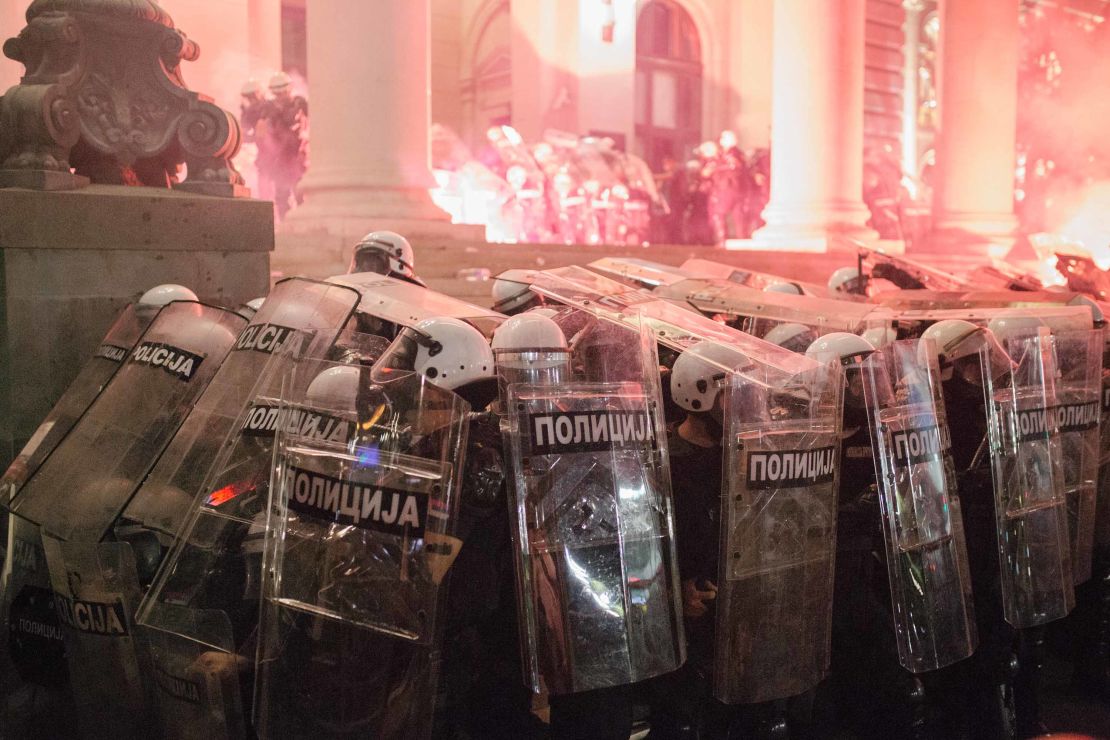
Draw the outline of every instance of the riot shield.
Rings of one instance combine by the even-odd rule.
[[[176,302],[166,306],[144,334],[124,365],[51,457],[12,499],[11,511],[18,516],[40,526],[61,539],[92,542],[102,539],[224,360],[247,321],[235,313],[193,302]]]
[[[1065,497],[1067,501],[1073,575],[1076,586],[1087,581],[1092,576],[1098,471],[1100,452],[1100,394],[1102,367],[1103,329],[1090,331],[1057,333],[1052,338],[1059,377],[1056,384],[1057,404],[1055,409],[1061,442]]]
[[[93,542],[100,540],[228,352],[245,320],[233,313],[194,302],[174,302],[163,308],[138,342],[127,360],[54,452],[13,498],[9,550],[5,563],[3,582],[3,625],[7,634],[4,688],[9,691],[23,683],[60,687],[68,681],[62,644],[62,631],[55,611],[44,606],[53,603],[47,566],[41,544],[40,527],[63,539]]]
[[[536,692],[543,684],[551,694],[564,694],[629,684],[675,670],[684,658],[669,472],[655,341],[641,322],[634,328],[607,318],[607,312],[567,308],[553,318],[569,342],[569,350],[509,351],[496,354],[506,414],[506,444],[513,480],[512,509],[519,589],[522,640],[528,680]]]
[[[347,444],[334,443],[290,429],[280,430],[271,495],[264,601],[261,613],[255,720],[260,738],[329,737],[421,738],[430,736],[449,569],[458,548],[454,533],[469,407],[460,397],[434,386],[418,373],[391,371],[379,373],[354,369],[357,390],[311,406],[313,411],[358,419],[358,434]],[[289,408],[300,407],[308,398],[291,398]]]
[[[863,272],[873,279],[884,279],[903,289],[923,289],[945,291],[965,290],[971,287],[966,282],[955,276],[911,259],[868,248],[856,243],[859,250],[860,261]]]
[[[769,327],[782,323],[796,323],[811,327],[821,334],[836,331],[859,333],[869,328],[889,325],[895,316],[889,309],[865,304],[814,297],[761,291],[731,282],[703,279],[690,279],[657,288],[653,291],[658,297],[685,301],[705,314],[726,316],[733,323],[749,324],[756,320]]]
[[[969,657],[976,650],[977,638],[962,510],[957,492],[955,467],[951,454],[951,439],[943,400],[937,356],[930,339],[894,342],[863,361],[864,391],[869,414],[876,473],[879,488],[894,631],[901,665],[914,674],[935,670]]]
[[[258,435],[241,433],[246,423],[252,433],[263,430],[267,420],[276,419],[276,410],[256,404],[249,421],[242,417],[248,406],[260,395],[271,395],[277,387],[257,387],[271,357],[284,351],[317,358],[331,349],[347,324],[359,300],[358,292],[346,287],[299,278],[280,281],[240,336],[228,357],[123,514],[122,524],[140,524],[144,530],[160,533],[166,541],[176,534],[212,465],[214,458],[222,457],[229,472],[235,468],[247,476],[217,481],[218,487],[203,493],[210,494],[227,486],[237,486],[240,497],[262,484],[268,470],[250,463],[254,455],[270,453],[268,444],[254,444]],[[229,445],[238,448],[228,456],[223,449]],[[280,371],[269,370],[269,377],[280,377]],[[295,337],[301,346],[289,346]],[[151,572],[143,582],[150,583]]]
[[[1101,376],[1100,462],[1097,501],[1096,505],[1095,546],[1101,550],[1110,550],[1110,424],[1106,421],[1110,412],[1110,337],[1106,337],[1108,342],[1103,349],[1103,367]]]
[[[351,438],[351,422],[331,415],[299,411],[285,414],[280,405],[283,382],[295,359],[324,334],[335,336],[332,330],[320,330],[312,337],[296,333],[285,340],[282,351],[270,355],[234,422],[230,437],[203,465],[201,482],[180,494],[192,502],[157,578],[139,607],[137,630],[149,647],[148,683],[156,688],[151,697],[157,708],[162,737],[188,738],[199,729],[211,737],[234,738],[241,736],[253,686],[254,641],[260,595],[263,541],[276,430],[284,423],[337,442]],[[160,527],[160,520],[149,516],[141,520],[144,527]],[[346,298],[333,295],[334,307]],[[157,507],[151,507],[152,516],[158,516]]]
[[[374,273],[356,273],[329,277],[326,282],[351,287],[363,295],[358,308],[359,313],[391,324],[395,327],[411,327],[423,319],[435,317],[449,317],[467,321],[488,336],[505,317],[501,314],[414,284]]]
[[[908,329],[911,335],[915,326],[922,327],[945,320],[964,320],[984,327],[996,320],[1035,317],[1053,333],[1090,330],[1095,327],[1094,315],[1089,305],[1075,305],[1065,306],[1046,304],[1039,304],[1015,308],[1009,307],[1001,308],[977,305],[964,308],[919,309],[900,310],[893,312],[898,324]]]
[[[140,597],[133,552],[129,545],[122,543],[66,543],[44,534],[43,545],[50,572],[55,605],[65,638],[68,666],[75,698],[80,733],[86,737],[142,738],[149,735],[150,709],[135,643],[136,638],[131,617]]]
[[[33,475],[85,412],[121,366],[144,331],[159,309],[132,305],[126,307],[104,337],[93,356],[84,366],[56,403],[0,480],[0,504],[6,505],[27,479]]]
[[[714,279],[734,282],[751,287],[763,289],[774,283],[788,282],[800,286],[804,295],[841,300],[855,300],[853,295],[831,292],[826,286],[794,279],[769,273],[760,272],[700,258],[689,258],[678,269],[692,277]]]
[[[1075,604],[1061,440],[1055,407],[1058,403],[1057,368],[1049,333],[1043,329],[1035,335],[1006,339],[1009,367],[999,367],[1000,355],[987,349],[982,350],[982,366],[987,369],[985,382],[993,484],[995,496],[995,516],[1005,620],[1018,629],[1040,625],[1066,616]]]
[[[604,275],[612,276],[646,289],[652,289],[659,286],[674,283],[695,276],[681,269],[644,260],[632,258],[614,258],[610,257],[597,260],[588,264],[589,268]]]
[[[842,393],[842,377],[837,365],[820,365],[807,359],[801,371],[791,374],[753,368],[728,375],[724,385],[725,441],[713,687],[716,698],[728,704],[761,702],[797,696],[817,686],[829,669]]]

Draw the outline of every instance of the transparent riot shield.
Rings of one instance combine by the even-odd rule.
[[[570,344],[566,351],[500,352],[496,358],[505,394],[506,442],[514,482],[513,511],[522,637],[528,680],[537,692],[542,685],[556,695],[633,683],[674,670],[685,660],[666,441],[662,418],[658,363],[654,340],[642,323],[634,328],[607,318],[605,313],[568,308],[553,317]]]
[[[772,284],[785,282],[794,284],[801,288],[804,295],[841,300],[853,300],[858,297],[848,294],[831,292],[826,286],[764,272],[759,272],[701,258],[689,258],[678,269],[689,276],[730,281],[762,290]]]
[[[224,360],[247,321],[235,313],[193,302],[176,302],[166,306],[144,334],[126,363],[50,458],[13,498],[11,512],[48,530],[61,539],[94,542],[102,538],[155,462]]]
[[[276,407],[257,404],[249,420],[242,417],[248,405],[258,396],[276,389],[257,387],[270,358],[286,349],[308,357],[321,357],[333,347],[361,299],[355,289],[301,278],[292,278],[279,282],[237,340],[229,356],[122,515],[122,526],[135,524],[168,540],[178,531],[211,468],[214,458],[225,457],[224,448],[231,445],[239,448],[228,461],[250,475],[220,482],[220,487],[204,494],[235,485],[238,496],[247,495],[261,486],[269,471],[249,463],[254,451],[268,453],[269,445],[249,445],[259,435],[242,433],[245,423],[251,433],[261,431],[276,419]],[[280,371],[269,370],[269,377],[280,377]],[[292,339],[299,341],[296,348],[289,346]],[[152,573],[142,580],[149,584]]]
[[[962,510],[957,492],[955,467],[951,454],[951,441],[940,383],[940,371],[931,339],[894,342],[863,361],[865,397],[869,413],[876,474],[879,488],[894,631],[901,665],[914,674],[935,670],[969,657],[978,645]]]
[[[132,548],[125,543],[85,543],[63,542],[45,534],[43,544],[50,573],[55,605],[65,639],[68,666],[76,705],[80,733],[86,737],[139,738],[149,736],[150,706],[136,648],[132,617],[140,596]]]
[[[694,278],[660,286],[653,291],[659,297],[687,302],[705,314],[722,316],[741,326],[752,326],[755,322],[764,327],[772,327],[781,323],[796,323],[812,327],[820,334],[836,331],[859,333],[869,328],[890,325],[894,318],[893,312],[883,307],[804,295],[793,295],[759,290],[732,282]]]
[[[171,437],[232,346],[245,320],[233,313],[194,302],[175,302],[164,307],[143,335],[125,363],[62,442],[13,499],[9,550],[4,569],[2,623],[7,634],[3,684],[6,690],[24,683],[59,686],[66,683],[60,623],[43,605],[54,602],[39,530],[45,530],[61,539],[90,542],[99,541]]]
[[[253,669],[262,573],[262,558],[275,432],[287,423],[302,433],[341,443],[353,437],[353,420],[302,409],[287,412],[280,407],[283,384],[303,346],[313,344],[316,338],[298,333],[289,338],[281,352],[271,354],[232,426],[231,436],[205,463],[202,480],[186,493],[192,502],[162,567],[139,607],[137,629],[149,651],[148,683],[156,688],[151,697],[156,706],[161,737],[188,738],[199,730],[211,737],[236,738],[242,735],[253,686]],[[160,527],[160,520],[146,518],[142,525]]]
[[[280,431],[271,495],[264,601],[260,617],[255,726],[261,738],[330,737],[419,738],[430,737],[449,569],[459,547],[454,532],[469,407],[459,396],[431,385],[423,376],[409,372],[371,373],[368,368],[346,368],[355,372],[349,393],[309,405],[315,412],[349,416],[358,420],[357,435],[345,445],[286,429]],[[291,398],[289,408],[302,408],[309,398]]]
[[[716,698],[728,704],[757,703],[799,695],[817,686],[829,670],[842,394],[842,377],[838,366],[810,364],[803,372],[788,374],[754,368],[729,375],[724,387],[725,445],[713,685]]]
[[[84,366],[62,395],[0,480],[0,503],[6,504],[30,476],[34,474],[59,443],[78,421],[120,367],[159,309],[129,305],[122,312],[103,339],[92,357]]]
[[[1096,506],[1095,545],[1099,550],[1110,550],[1110,421],[1106,421],[1110,416],[1110,344],[1103,347],[1103,368],[1101,372],[1101,408],[1100,431],[1100,462],[1098,488],[1098,498]],[[1110,342],[1110,334],[1104,331],[1104,339]]]
[[[1087,581],[1092,576],[1098,473],[1100,454],[1100,394],[1102,367],[1103,329],[1090,331],[1057,333],[1052,338],[1059,377],[1056,384],[1057,400],[1056,412],[1061,444],[1065,495],[1067,501],[1073,575],[1076,585]]]
[[[907,258],[864,247],[858,244],[862,271],[873,279],[884,279],[903,289],[924,289],[946,291],[966,290],[970,287],[967,282],[945,272]]]
[[[981,362],[988,370],[986,380],[988,422],[1004,614],[1006,621],[1018,629],[1040,625],[1066,616],[1075,604],[1061,437],[1055,408],[1058,404],[1057,367],[1049,334],[1043,329],[1036,335],[1009,338],[1004,344],[1009,360],[985,348]],[[998,367],[1000,361],[1013,363],[1008,367]]]

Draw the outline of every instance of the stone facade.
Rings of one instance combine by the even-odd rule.
[[[204,302],[233,307],[269,291],[269,251],[273,246],[273,217],[270,203],[244,199],[226,199],[158,189],[95,185],[62,193],[0,188],[0,468],[7,466],[93,351],[123,306],[154,285],[173,281],[193,289]]]

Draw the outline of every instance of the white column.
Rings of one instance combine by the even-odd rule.
[[[264,76],[282,70],[282,0],[248,0],[247,6],[248,18],[248,49],[250,57],[250,72],[263,84],[267,84]]]
[[[1011,246],[1018,225],[1013,212],[1019,47],[1019,0],[940,0],[940,128],[934,202],[935,250],[966,252],[970,249],[1003,253]]]
[[[301,184],[306,202],[292,212],[286,226],[293,231],[323,230],[345,237],[355,237],[371,229],[391,228],[411,236],[414,232],[437,233],[436,224],[450,225],[448,216],[433,204],[427,190],[435,184],[430,171],[429,129],[430,125],[430,0],[316,0],[307,3],[307,44],[311,138],[309,170]]]
[[[773,85],[771,147],[772,170],[770,202],[762,214],[767,225],[752,236],[758,245],[790,247],[801,250],[827,251],[837,235],[870,240],[877,235],[865,225],[870,215],[862,200],[863,121],[865,0],[773,0]]]
[[[904,31],[903,100],[902,131],[902,167],[904,172],[914,176],[918,174],[920,168],[918,150],[919,79],[921,28],[925,0],[902,0],[905,11]]]

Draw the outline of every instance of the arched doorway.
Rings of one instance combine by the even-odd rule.
[[[637,21],[635,115],[638,153],[657,171],[661,171],[663,159],[669,156],[682,161],[701,140],[702,84],[701,44],[694,21],[686,10],[673,0],[649,0],[642,8]]]

